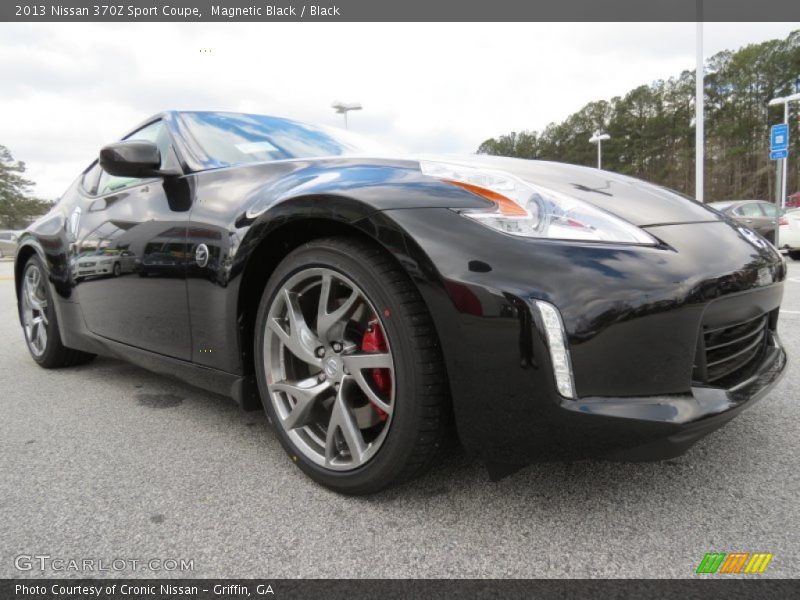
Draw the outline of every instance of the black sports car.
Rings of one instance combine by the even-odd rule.
[[[121,141],[105,147],[54,208],[21,236],[15,268],[21,321],[33,360],[48,368],[84,363],[97,354],[111,354],[235,398],[245,409],[264,408],[290,458],[313,479],[342,493],[368,493],[416,474],[429,465],[454,424],[462,445],[497,470],[534,459],[559,460],[587,457],[657,459],[676,455],[759,399],[780,377],[786,362],[776,331],[786,267],[777,251],[760,236],[706,206],[659,187],[601,170],[554,163],[478,156],[406,158],[383,155],[343,132],[267,116],[208,112],[167,112],[147,120]],[[78,255],[125,250],[133,268],[116,276],[78,278],[71,267]]]

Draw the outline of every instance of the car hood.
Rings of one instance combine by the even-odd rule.
[[[425,160],[455,163],[467,166],[504,171],[531,183],[573,196],[641,227],[666,224],[704,222],[725,220],[719,213],[676,192],[627,176],[597,169],[555,162],[498,157],[484,155],[454,156],[431,155],[418,157],[419,160]]]

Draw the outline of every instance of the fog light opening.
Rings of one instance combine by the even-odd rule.
[[[561,396],[572,399],[576,397],[575,392],[572,368],[566,340],[566,336],[560,314],[557,308],[549,303],[537,300],[535,304],[541,317],[546,336],[557,389]]]

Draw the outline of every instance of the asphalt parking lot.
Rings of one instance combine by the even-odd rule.
[[[790,356],[789,373],[770,396],[677,459],[658,463],[619,464],[594,461],[533,465],[497,483],[489,482],[483,466],[456,451],[425,478],[370,498],[341,497],[309,481],[286,457],[261,413],[244,413],[230,400],[105,357],[81,368],[45,372],[28,355],[16,314],[11,262],[2,262],[0,274],[0,577],[74,575],[68,572],[17,571],[14,557],[37,554],[68,559],[192,559],[193,572],[111,571],[100,575],[219,577],[691,577],[706,551],[771,551],[775,557],[763,577],[795,577],[800,565],[800,396],[800,263],[791,263],[779,331]]]

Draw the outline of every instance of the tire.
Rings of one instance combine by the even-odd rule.
[[[789,250],[788,253],[790,258],[795,261],[800,261],[800,250]]]
[[[32,255],[24,266],[20,291],[19,312],[27,346],[34,361],[44,368],[58,368],[74,366],[87,363],[94,359],[96,355],[65,347],[61,342],[56,312],[53,305],[51,289],[47,281],[46,272],[38,256]]]
[[[121,274],[121,267],[119,263],[114,263],[113,268],[113,276],[118,278]]]
[[[337,492],[356,495],[373,493],[421,474],[434,462],[451,428],[451,408],[443,359],[431,317],[413,282],[392,257],[380,248],[356,239],[334,237],[315,240],[294,250],[278,265],[264,289],[257,316],[255,338],[256,374],[262,403],[284,449],[299,468],[313,480]],[[290,307],[299,308],[304,320],[291,321]],[[302,426],[290,426],[296,412],[303,412]],[[325,288],[327,292],[323,320],[320,299]],[[297,380],[310,383],[310,389],[292,385]],[[318,365],[313,362],[321,351],[327,352]],[[304,340],[290,348],[285,340]],[[295,411],[298,406],[314,407],[304,411]],[[318,393],[313,401],[299,400]],[[337,321],[332,317],[341,313],[346,315]],[[344,347],[336,350],[339,337]],[[295,285],[305,291],[295,294]]]

